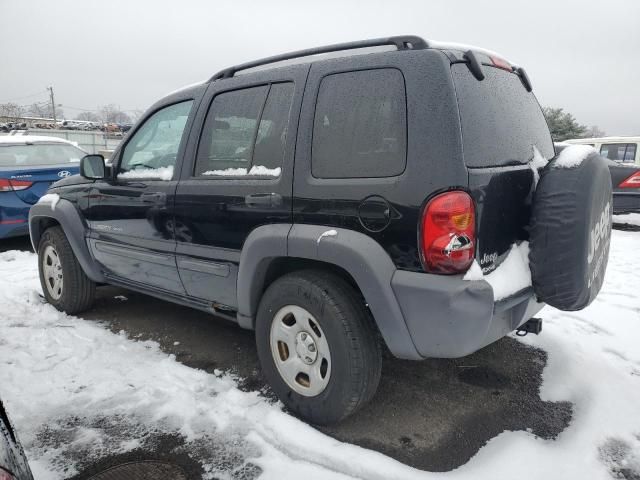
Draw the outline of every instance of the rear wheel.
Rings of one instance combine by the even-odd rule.
[[[52,304],[56,309],[71,314],[76,314],[90,307],[93,302],[95,293],[95,283],[86,276],[75,256],[66,236],[60,227],[53,227],[46,230],[41,237],[38,249],[40,279],[44,295],[48,303]]]
[[[269,287],[261,300],[256,323],[256,341],[263,372],[274,391],[287,407],[300,416],[316,424],[336,423],[354,412],[369,400],[376,391],[381,372],[381,350],[371,318],[360,295],[348,283],[338,276],[318,271],[302,271],[283,276]]]

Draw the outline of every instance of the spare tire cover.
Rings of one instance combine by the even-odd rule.
[[[543,169],[534,196],[530,236],[530,263],[534,292],[540,300],[561,310],[573,311],[582,309],[594,300],[602,286],[608,260],[612,220],[612,190],[610,174],[604,160],[595,152],[589,154],[579,165],[571,168],[557,168],[555,158]]]

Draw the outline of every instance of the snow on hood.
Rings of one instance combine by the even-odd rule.
[[[599,153],[591,145],[570,145],[563,149],[557,159],[553,164],[553,168],[573,168],[579,166],[591,153]]]
[[[506,298],[532,285],[532,281],[528,258],[529,254],[529,242],[523,241],[518,245],[514,243],[504,261],[494,270],[488,274],[484,275],[477,261],[474,262],[463,278],[463,280],[471,281],[484,280],[492,286],[494,298],[495,302]]]
[[[146,168],[131,170],[126,172],[122,172],[118,174],[118,178],[131,179],[148,179],[171,180],[173,176],[174,166],[168,166],[167,167],[151,168]]]

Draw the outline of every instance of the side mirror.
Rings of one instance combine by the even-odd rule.
[[[104,157],[99,154],[88,154],[81,159],[80,166],[80,175],[88,179],[97,180],[104,179],[106,176],[106,170]]]

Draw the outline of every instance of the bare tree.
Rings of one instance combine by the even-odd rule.
[[[53,112],[51,104],[48,102],[41,102],[39,103],[34,103],[26,108],[25,115],[33,117],[53,119]],[[59,119],[64,117],[64,112],[60,108],[56,108],[56,117]]]
[[[597,125],[592,125],[594,126],[589,127],[585,133],[585,135],[584,133],[585,138],[598,138],[606,136],[606,132],[600,129]]]
[[[106,123],[131,123],[131,119],[129,115],[121,110],[114,104],[110,104],[100,107],[99,114],[102,121]]]
[[[14,103],[6,103],[4,104],[0,104],[0,117],[4,120],[14,122],[24,115],[24,109],[20,106]]]
[[[95,122],[100,122],[100,117],[97,113],[93,112],[82,112],[76,116],[76,120]]]

